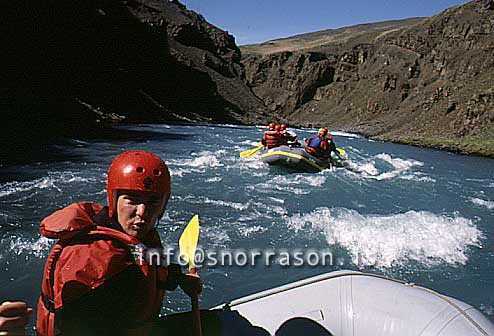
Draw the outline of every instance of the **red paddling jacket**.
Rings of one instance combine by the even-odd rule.
[[[151,323],[158,315],[164,295],[169,270],[165,267],[149,264],[132,252],[144,247],[161,248],[161,241],[156,230],[151,231],[143,242],[111,226],[106,207],[93,203],[76,203],[54,213],[43,220],[40,226],[41,233],[44,237],[59,239],[48,256],[42,283],[42,293],[38,303],[37,331],[38,335],[102,334],[146,334]]]
[[[280,146],[282,143],[282,136],[280,132],[276,131],[272,130],[274,131],[266,131],[263,136],[261,143],[268,148],[272,148]]]

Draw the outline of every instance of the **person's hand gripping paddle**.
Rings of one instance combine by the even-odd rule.
[[[198,215],[194,215],[184,230],[179,240],[180,257],[189,263],[189,272],[185,277],[198,277],[194,261],[195,257],[195,254],[199,236],[199,219]],[[195,291],[190,291],[185,290],[186,292],[191,298],[194,336],[202,336],[199,302],[198,301],[198,296],[199,292]]]

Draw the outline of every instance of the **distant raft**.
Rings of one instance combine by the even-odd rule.
[[[318,158],[306,152],[304,148],[291,148],[287,146],[280,146],[268,150],[261,154],[260,159],[267,164],[275,166],[283,166],[295,171],[315,173],[319,172],[329,167],[327,160]],[[333,164],[336,166],[343,166],[346,157],[335,155],[333,158]]]

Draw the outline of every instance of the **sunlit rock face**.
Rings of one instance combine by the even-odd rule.
[[[494,74],[494,1],[478,0],[451,8],[433,17],[368,24],[302,35],[241,48],[248,84],[274,114],[280,114],[292,123],[307,126],[324,124],[331,128],[357,132],[382,139],[494,156],[494,88],[492,81]]]

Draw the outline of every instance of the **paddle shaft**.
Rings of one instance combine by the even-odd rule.
[[[192,322],[193,330],[193,334],[196,336],[202,336],[202,330],[200,313],[200,309],[199,305],[198,296],[199,295],[195,294],[191,296],[192,314],[193,324]],[[189,275],[198,276],[197,273],[195,266],[189,270]]]
[[[259,150],[263,148],[263,145],[261,144],[259,144],[258,147],[257,147],[253,149],[245,150],[240,153],[240,157],[243,158],[250,158],[254,156]]]

